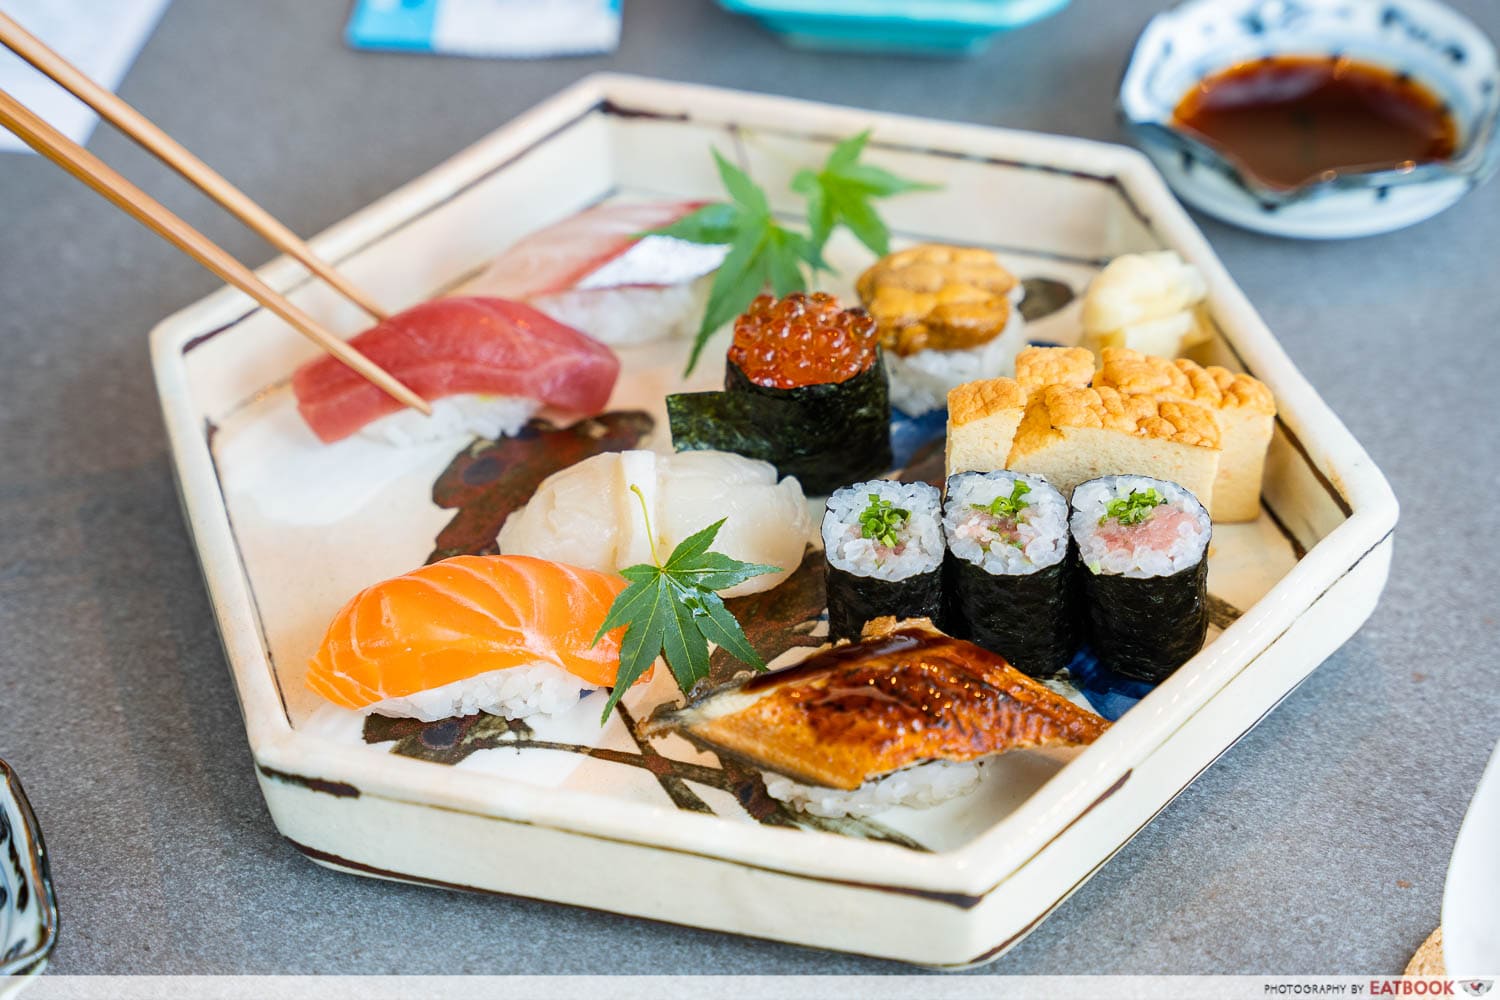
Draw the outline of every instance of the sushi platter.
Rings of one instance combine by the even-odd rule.
[[[163,321],[152,333],[153,360],[185,511],[233,674],[260,785],[279,832],[314,862],[365,876],[527,897],[942,968],[987,963],[1020,940],[1364,623],[1384,587],[1398,507],[1382,475],[1288,359],[1147,160],[1124,147],[605,74],[589,77],[313,240],[316,251],[395,314],[371,328],[369,318],[285,257],[261,269],[263,279],[432,404],[432,417],[402,407],[228,287]]]

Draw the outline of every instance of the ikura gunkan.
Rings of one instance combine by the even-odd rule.
[[[943,542],[940,492],[929,484],[874,480],[845,487],[830,495],[821,529],[825,555],[830,638],[857,638],[868,621],[885,616],[938,619],[941,609]]]
[[[892,458],[889,434],[890,411],[887,383],[873,320],[860,309],[842,309],[835,297],[822,293],[794,293],[780,300],[761,295],[735,323],[734,339],[727,360],[724,391],[680,394],[666,398],[674,445],[677,450],[723,449],[773,463],[781,475],[795,476],[809,494],[825,494],[841,484],[888,471]]]
[[[1207,552],[1212,530],[1208,512],[1195,496],[1175,483],[1139,476],[1109,476],[1084,482],[1073,492],[1070,528],[1077,548],[1093,646],[1103,661],[1119,673],[1153,683],[1163,680],[1201,649],[1207,634]]]
[[[1066,668],[1077,646],[1073,601],[1074,578],[1068,526],[1069,504],[1044,478],[1009,471],[961,473],[948,478],[943,522],[948,546],[945,567],[947,603],[945,624],[949,632],[1005,657],[1013,666],[1032,676],[1049,676]]]

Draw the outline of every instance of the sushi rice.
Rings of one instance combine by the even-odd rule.
[[[399,448],[455,438],[472,438],[495,439],[516,434],[541,406],[537,400],[524,397],[469,393],[446,396],[431,402],[432,416],[425,416],[413,409],[405,408],[372,421],[359,430],[359,434],[369,439]]]
[[[872,480],[841,489],[830,496],[822,527],[822,534],[828,561],[834,568],[860,576],[891,582],[904,580],[919,574],[933,572],[942,562],[944,550],[937,491],[925,483],[903,483],[887,480]],[[872,494],[912,514],[896,530],[897,546],[890,550],[873,539],[863,537],[859,516],[870,504]]]
[[[889,374],[891,406],[913,417],[945,406],[948,392],[960,384],[1014,374],[1016,356],[1025,346],[1025,322],[1018,305],[1025,292],[1019,284],[1010,295],[1012,306],[1008,321],[1003,330],[988,342],[966,350],[925,350],[903,357],[892,351],[885,352],[884,359]]]
[[[1203,559],[1211,534],[1210,515],[1193,494],[1176,483],[1141,476],[1113,476],[1086,482],[1075,490],[1072,500],[1071,528],[1079,550],[1080,561],[1096,575],[1119,575],[1138,580],[1170,576],[1198,565]],[[1128,498],[1132,492],[1144,493],[1151,488],[1166,499],[1157,511],[1171,511],[1177,522],[1167,545],[1161,545],[1155,533],[1142,533],[1141,542],[1128,548],[1120,547],[1099,531],[1110,501]]]
[[[557,321],[580,330],[602,343],[615,346],[636,345],[663,338],[688,336],[697,330],[705,311],[712,280],[710,276],[685,283],[661,286],[631,285],[606,288],[580,288],[533,299],[530,304]]]
[[[979,785],[982,761],[959,762],[938,760],[923,763],[867,781],[857,789],[847,790],[803,784],[783,775],[764,771],[765,786],[770,796],[800,811],[826,818],[871,816],[897,806],[920,808],[930,807],[968,793]]]
[[[948,499],[945,505],[944,525],[953,555],[996,575],[1029,574],[1056,564],[1066,558],[1068,547],[1068,505],[1060,494],[1049,486],[1043,477],[1005,471],[974,473],[951,477],[948,483]],[[992,529],[994,518],[976,507],[987,507],[1000,497],[1011,497],[1017,481],[1026,482],[1031,490],[1023,497],[1026,507],[1014,524],[1018,545],[1000,539]]]
[[[379,715],[431,722],[483,712],[511,719],[524,719],[539,715],[553,716],[573,708],[585,694],[597,689],[568,672],[546,662],[494,670],[401,697],[388,698],[369,705],[364,711]]]

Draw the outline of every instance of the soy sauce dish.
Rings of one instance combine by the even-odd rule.
[[[1435,0],[1188,0],[1152,19],[1138,40],[1120,86],[1118,109],[1129,131],[1184,201],[1222,220],[1256,231],[1296,238],[1345,238],[1387,232],[1419,222],[1450,206],[1500,166],[1497,118],[1500,114],[1500,66],[1493,43],[1473,23]]]

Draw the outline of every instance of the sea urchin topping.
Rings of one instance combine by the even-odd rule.
[[[861,309],[842,309],[834,297],[825,293],[796,293],[777,300],[768,295],[759,296],[736,322],[733,344],[728,353],[729,360],[739,367],[750,381],[765,387],[787,389],[816,384],[844,382],[866,370],[875,360],[877,342],[875,321]]]
[[[885,349],[905,357],[923,350],[967,350],[989,342],[1002,333],[1010,318],[1012,306],[1008,298],[1018,281],[988,250],[926,243],[885,256],[861,275],[857,284],[858,295],[877,322]]]

